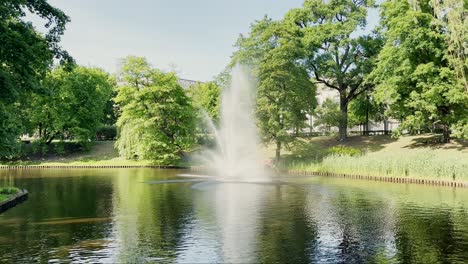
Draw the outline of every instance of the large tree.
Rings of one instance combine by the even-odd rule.
[[[208,82],[204,83],[198,83],[194,85],[189,88],[188,92],[193,102],[194,106],[202,112],[206,113],[214,122],[217,122],[219,118],[219,112],[221,97],[221,87],[214,82]]]
[[[367,12],[373,5],[372,0],[332,0],[328,1],[318,0],[306,0],[301,8],[292,9],[287,14],[283,22],[289,26],[298,29],[295,37],[301,40],[307,52],[304,58],[309,71],[317,83],[339,92],[341,117],[339,127],[339,140],[345,140],[347,136],[348,118],[348,109],[349,103],[361,94],[373,87],[370,83],[365,82],[366,75],[371,71],[375,57],[381,45],[381,39],[373,34],[369,35],[356,37],[365,26]]]
[[[29,1],[25,0],[10,0],[8,1],[0,1],[0,119],[2,124],[0,128],[0,157],[13,157],[18,149],[16,144],[21,128],[21,118],[17,109],[22,107],[20,99],[28,95],[29,91],[37,91],[41,89],[40,83],[51,66],[54,58],[64,61],[71,60],[67,53],[60,48],[58,44],[65,29],[65,25],[70,19],[61,11],[48,4],[46,0]],[[32,24],[23,20],[27,11],[45,20],[45,27],[49,30],[43,35],[37,32]]]
[[[195,119],[196,114],[190,98],[186,94],[183,88],[178,84],[177,77],[172,73],[164,73],[157,69],[151,67],[144,57],[128,57],[123,60],[117,80],[120,84],[117,97],[114,99],[122,111],[117,123],[119,133],[116,145],[121,155],[127,158],[149,159],[159,164],[175,164],[179,162],[182,154],[194,143]]]
[[[113,83],[107,73],[102,70],[96,68],[76,67],[71,70],[60,67],[50,73],[42,83],[42,88],[40,93],[34,93],[30,95],[31,103],[31,108],[26,108],[31,132],[36,134],[45,144],[49,144],[53,139],[60,138],[70,138],[84,143],[94,140],[96,131],[103,121],[105,111],[106,103],[110,98],[113,87]]]
[[[303,64],[298,60],[303,54],[302,43],[289,41],[290,30],[282,24],[265,17],[252,25],[250,34],[239,38],[236,46],[240,49],[233,55],[234,63],[248,64],[252,69],[252,73],[258,80],[257,99],[256,110],[261,137],[264,143],[272,143],[276,144],[275,158],[278,163],[282,148],[293,140],[293,132],[306,126],[306,115],[311,113],[316,105],[316,93],[315,86],[311,81]]]
[[[385,1],[381,14],[384,33],[387,42],[379,55],[379,61],[371,76],[378,85],[376,95],[379,100],[390,105],[389,113],[396,118],[402,120],[401,130],[405,129],[411,132],[427,130],[438,127],[443,129],[443,143],[450,140],[450,127],[464,121],[468,115],[468,94],[464,90],[464,84],[459,79],[453,65],[450,61],[446,27],[434,17],[434,7],[431,1],[427,0],[418,2],[417,6],[411,6],[407,0]]]

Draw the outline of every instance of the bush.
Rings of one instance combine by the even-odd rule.
[[[19,189],[14,187],[7,187],[3,188],[0,188],[0,194],[6,195],[10,195],[18,193]]]
[[[115,139],[117,135],[117,130],[116,126],[104,125],[97,130],[96,135],[96,140],[115,140]]]
[[[83,141],[79,142],[73,141],[63,141],[63,140],[51,142],[49,145],[46,145],[44,141],[39,140],[35,140],[30,143],[24,142],[21,149],[21,157],[29,157],[33,156],[38,157],[42,157],[48,155],[65,155],[71,153],[75,153],[83,151],[88,151],[92,145],[92,141]]]
[[[34,154],[43,155],[47,153],[48,151],[48,147],[45,143],[44,141],[40,140],[34,140],[31,145],[33,155]]]
[[[196,139],[196,144],[206,147],[214,147],[216,144],[216,140],[214,135],[210,134],[197,134],[195,135]]]
[[[362,154],[361,150],[356,148],[344,146],[335,146],[328,149],[328,152],[334,155],[341,156],[358,156]]]
[[[62,155],[66,154],[67,152],[66,148],[65,143],[64,141],[60,141],[55,144],[54,149],[57,154]]]

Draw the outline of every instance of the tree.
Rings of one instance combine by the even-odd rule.
[[[217,122],[219,118],[219,112],[221,96],[221,88],[216,83],[212,82],[208,82],[206,83],[198,83],[194,85],[189,88],[188,92],[196,108],[204,112],[215,122]]]
[[[299,42],[292,42],[282,36],[291,34],[281,23],[275,22],[266,17],[251,26],[251,31],[248,37],[241,36],[237,43],[239,49],[234,56],[234,61],[249,65],[253,68],[253,73],[259,80],[256,110],[260,132],[263,142],[276,144],[275,158],[279,163],[282,148],[293,140],[292,130],[305,128],[306,115],[311,113],[316,105],[315,93],[316,94],[315,86],[310,80],[307,72],[303,65],[298,62],[303,50]]]
[[[325,1],[321,0],[306,0],[301,8],[292,9],[287,14],[284,21],[289,27],[298,28],[297,34],[292,36],[301,40],[307,52],[305,58],[308,69],[314,77],[316,82],[339,92],[341,115],[339,129],[339,137],[341,141],[346,139],[348,123],[348,106],[351,101],[366,91],[373,88],[372,84],[365,82],[365,77],[371,70],[374,63],[374,57],[378,54],[381,44],[381,39],[374,34],[366,36],[354,37],[358,30],[363,29],[366,23],[367,10],[374,5],[372,1],[340,0]]]
[[[416,8],[412,8],[406,0],[384,2],[382,12],[382,25],[386,43],[379,55],[378,64],[371,76],[378,85],[375,95],[379,101],[384,102],[390,106],[389,114],[402,121],[400,128],[412,132],[428,130],[434,127],[440,127],[443,131],[443,142],[448,142],[450,138],[450,127],[461,122],[461,128],[468,115],[468,94],[464,90],[463,82],[458,81],[454,68],[449,61],[446,29],[433,15],[434,11],[431,0],[420,1]]]
[[[446,39],[448,51],[448,59],[453,67],[458,81],[465,87],[465,91],[468,91],[468,54],[467,47],[468,39],[468,23],[467,14],[468,3],[464,0],[443,0],[441,1],[431,1],[431,6],[433,9],[433,13],[435,17],[442,26],[448,35]],[[410,1],[414,9],[418,9],[420,4],[415,1],[411,0]]]
[[[121,155],[129,158],[148,159],[160,164],[169,164],[173,165],[180,161],[181,155],[193,144],[195,125],[195,111],[190,98],[185,93],[184,89],[178,84],[176,76],[172,73],[164,73],[151,67],[145,58],[131,56],[124,59],[118,77],[118,82],[122,84],[118,89],[118,94],[115,100],[122,111],[117,123],[119,133],[116,145]]]
[[[21,117],[16,109],[22,109],[20,99],[27,96],[30,91],[37,91],[41,89],[40,82],[44,77],[51,66],[54,58],[64,61],[72,61],[69,55],[57,45],[65,29],[65,25],[70,19],[61,11],[48,4],[46,0],[29,1],[23,0],[0,1],[0,121],[6,124],[0,125],[0,157],[11,157],[15,155],[18,149],[16,145],[21,129]],[[26,9],[31,13],[40,17],[46,21],[46,26],[48,30],[44,36],[38,33],[32,24],[23,20]]]
[[[35,93],[31,95],[31,108],[26,109],[29,116],[29,125],[33,132],[36,132],[40,139],[46,144],[50,144],[53,139],[58,138],[72,138],[83,143],[92,141],[98,128],[103,122],[106,103],[110,98],[113,87],[113,83],[110,79],[108,74],[101,70],[96,68],[76,67],[70,70],[60,67],[51,72],[42,83],[43,88],[40,93]]]
[[[315,111],[314,115],[316,118],[316,125],[322,125],[326,127],[328,131],[333,127],[339,127],[340,123],[340,118],[342,118],[341,111],[340,113],[339,103],[336,102],[329,98],[326,98],[322,103]]]
[[[384,122],[384,129],[387,133],[387,123],[385,114],[385,109],[384,105],[376,101],[370,90],[366,92],[360,95],[354,100],[350,102],[349,109],[349,128],[358,125],[362,125],[364,131],[370,131],[369,126],[372,120],[377,122],[382,121]]]

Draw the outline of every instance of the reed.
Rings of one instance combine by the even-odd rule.
[[[367,154],[355,156],[341,155],[330,155],[323,158],[304,162],[304,161],[295,162],[293,161],[288,165],[288,169],[311,171],[321,171],[352,174],[382,176],[422,178],[430,178],[450,180],[468,181],[468,156],[464,153],[446,155],[446,153],[427,150],[414,150],[405,152],[406,151],[387,152]]]

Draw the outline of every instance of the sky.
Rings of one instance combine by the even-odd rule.
[[[80,65],[98,67],[113,73],[118,69],[119,59],[131,55],[146,57],[153,66],[168,71],[176,71],[181,78],[199,81],[208,81],[221,72],[230,61],[230,57],[234,50],[233,46],[240,33],[248,33],[250,24],[266,15],[276,19],[281,18],[290,8],[301,7],[303,0],[131,0],[49,0],[50,4],[61,9],[71,18],[61,42],[62,47],[66,49]],[[371,16],[369,28],[374,26],[377,16],[375,12]],[[31,19],[35,23],[39,22]]]

